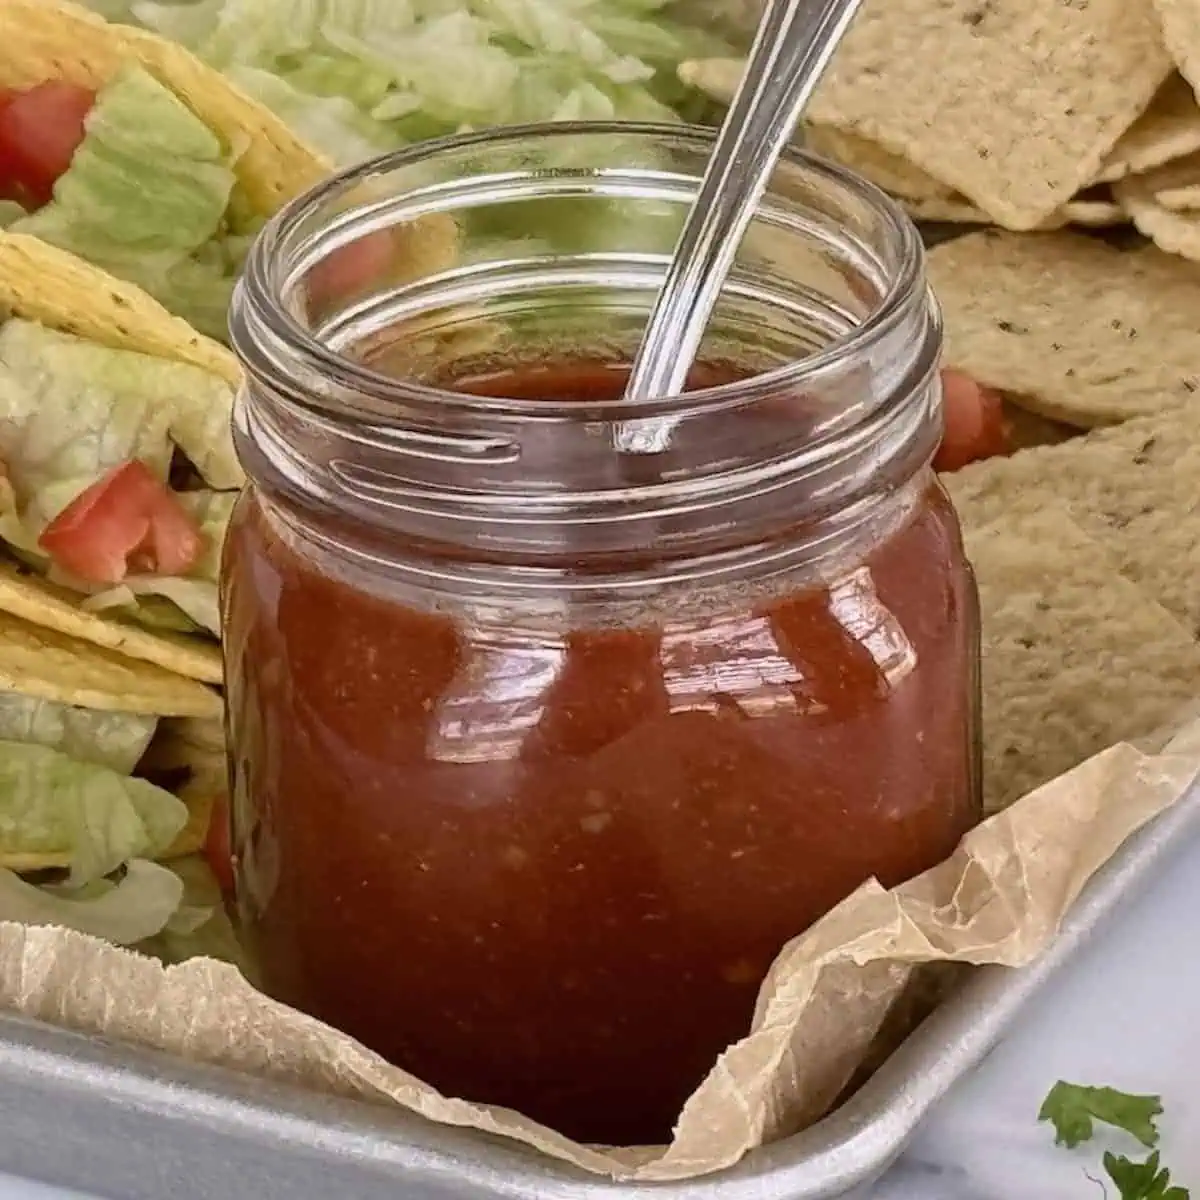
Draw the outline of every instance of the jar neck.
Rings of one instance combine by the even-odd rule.
[[[363,552],[604,572],[615,563],[709,560],[786,540],[825,541],[840,530],[846,537],[927,468],[940,434],[939,318],[928,294],[916,231],[882,195],[828,164],[796,154],[764,201],[711,325],[701,358],[734,378],[662,401],[630,406],[613,393],[589,398],[482,394],[453,387],[462,377],[554,367],[596,371],[629,359],[665,272],[674,235],[647,251],[644,221],[634,249],[618,244],[547,253],[479,233],[500,178],[507,203],[545,204],[557,178],[538,162],[514,172],[503,151],[563,136],[561,128],[455,141],[401,158],[390,173],[411,178],[382,201],[347,210],[345,197],[319,193],[279,217],[256,246],[234,304],[231,335],[247,374],[235,411],[235,441],[248,475],[271,504]],[[464,232],[453,258],[432,256],[419,278],[389,284],[333,313],[313,314],[311,281],[329,256],[400,228],[411,247],[449,218]],[[586,225],[590,203],[669,204],[675,229],[695,191],[711,139],[704,132],[653,128],[619,138],[680,150],[695,172],[605,164],[588,178],[568,173]],[[661,454],[620,451],[618,433],[634,421],[667,421],[672,432]],[[486,160],[465,176],[458,158],[467,149]],[[604,154],[618,133],[605,131]]]

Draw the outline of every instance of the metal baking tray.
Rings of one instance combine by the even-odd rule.
[[[1085,890],[1051,949],[1032,966],[1019,970],[980,968],[957,994],[929,1017],[848,1102],[805,1132],[754,1153],[733,1169],[690,1182],[636,1186],[616,1184],[556,1162],[504,1140],[433,1124],[407,1112],[325,1097],[16,1018],[0,1016],[0,1170],[114,1200],[383,1200],[632,1200],[653,1191],[664,1200],[809,1200],[837,1196],[879,1177],[900,1153],[924,1116],[954,1082],[979,1063],[1039,989],[1080,950],[1118,905],[1164,866],[1168,857],[1200,834],[1200,782],[1174,807],[1129,842]]]

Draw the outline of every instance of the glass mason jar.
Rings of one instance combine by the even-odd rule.
[[[247,374],[234,424],[249,480],[226,545],[224,603],[238,901],[268,992],[343,1029],[445,1093],[515,1108],[584,1141],[658,1142],[722,1049],[748,1031],[760,983],[782,946],[872,875],[892,886],[944,859],[978,817],[978,600],[954,514],[929,465],[941,433],[939,316],[926,288],[918,233],[882,193],[838,168],[797,151],[782,164],[743,247],[685,396],[633,405],[621,400],[621,383],[713,141],[707,132],[682,127],[559,125],[479,133],[414,147],[327,182],[280,214],[257,241],[235,301],[231,333]],[[657,454],[627,451],[630,430],[666,434]]]

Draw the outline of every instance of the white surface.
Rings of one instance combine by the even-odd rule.
[[[1057,1079],[1162,1096],[1165,1113],[1160,1121],[1162,1165],[1171,1169],[1172,1181],[1190,1189],[1195,1200],[1200,1197],[1200,989],[1200,841],[1176,858],[1150,890],[1133,900],[1127,909],[1031,1007],[1007,1040],[943,1102],[892,1174],[860,1200],[1098,1200],[1102,1192],[1084,1172],[1101,1178],[1100,1157],[1105,1148],[1140,1159],[1146,1153],[1127,1136],[1100,1137],[1072,1152],[1054,1146],[1052,1128],[1035,1120],[1045,1094]]]
[[[1197,841],[1172,862],[1151,890],[1132,901],[1128,909],[1027,1012],[1016,1030],[975,1073],[947,1097],[908,1152],[883,1183],[853,1200],[1098,1200],[1099,1190],[1086,1173],[1099,1177],[1103,1148],[1140,1157],[1142,1152],[1130,1139],[1101,1137],[1074,1152],[1054,1147],[1052,1129],[1035,1118],[1046,1092],[1057,1079],[1162,1095],[1164,1104],[1162,1158],[1174,1181],[1191,1189],[1195,1200],[1200,1196],[1200,1030],[1200,845]],[[89,1200],[77,1195],[0,1175],[0,1200]]]

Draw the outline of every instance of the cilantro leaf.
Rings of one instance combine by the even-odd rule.
[[[1123,1156],[1117,1156],[1108,1151],[1103,1158],[1103,1164],[1109,1176],[1118,1189],[1122,1200],[1190,1200],[1189,1190],[1179,1186],[1171,1186],[1169,1170],[1159,1166],[1159,1155],[1157,1151],[1143,1162],[1134,1162]]]
[[[1050,1090],[1038,1114],[1039,1121],[1051,1121],[1055,1127],[1057,1144],[1073,1148],[1090,1139],[1094,1134],[1094,1120],[1126,1131],[1148,1148],[1153,1148],[1160,1139],[1155,1120],[1163,1111],[1160,1097],[1155,1095],[1132,1095],[1108,1087],[1096,1088],[1060,1081]]]

